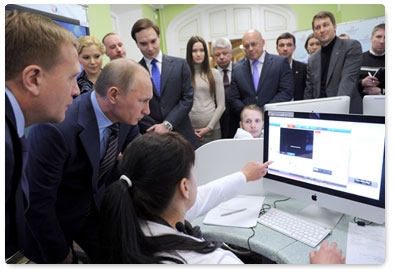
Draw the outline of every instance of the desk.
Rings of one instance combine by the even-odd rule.
[[[314,248],[275,231],[260,224],[253,228],[256,234],[249,240],[250,249],[255,252],[279,264],[309,264],[309,254]],[[208,225],[203,224],[204,216],[195,219],[192,223],[194,225],[199,225],[206,239],[211,240],[220,241],[232,244],[248,249],[247,239],[254,234],[252,228],[241,228],[220,226]],[[353,217],[348,215],[343,215],[336,227],[332,230],[332,234],[324,238],[331,242],[337,242],[339,248],[342,249],[344,256],[346,254],[348,227],[350,221],[353,222]],[[293,199],[275,204],[277,208],[291,213],[295,213],[306,207],[307,204]],[[273,205],[274,201],[286,198],[278,195],[266,195],[263,203]]]

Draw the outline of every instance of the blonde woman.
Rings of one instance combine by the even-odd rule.
[[[92,36],[83,36],[78,39],[79,44],[78,49],[78,53],[79,61],[83,68],[83,70],[77,79],[78,85],[80,89],[80,94],[82,94],[91,91],[102,69],[103,57],[105,50],[104,46],[96,37]]]

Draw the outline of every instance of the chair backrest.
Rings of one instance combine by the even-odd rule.
[[[385,96],[383,95],[365,95],[363,98],[363,114],[365,115],[384,116],[385,116]]]
[[[221,177],[241,170],[248,161],[256,161],[263,162],[263,138],[255,138],[253,139],[222,139],[210,142],[198,148],[195,152],[196,156],[196,160],[194,168],[194,172],[196,176],[198,185],[203,185]],[[240,194],[253,195],[263,195],[263,187],[262,183],[263,179],[259,179],[258,181],[248,183],[240,192]]]

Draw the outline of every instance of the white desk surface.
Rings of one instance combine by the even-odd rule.
[[[314,248],[275,231],[258,223],[254,229],[256,234],[250,238],[249,243],[251,250],[268,258],[280,264],[309,264],[309,254]],[[241,228],[220,226],[208,225],[202,224],[205,216],[201,216],[193,221],[192,225],[199,225],[204,235],[207,240],[213,240],[225,242],[239,246],[248,249],[247,239],[254,234],[252,228]],[[343,215],[339,222],[333,230],[331,234],[325,238],[330,242],[337,242],[339,248],[343,250],[343,255],[346,255],[348,227],[348,222],[353,221],[353,217],[348,215]],[[297,212],[307,205],[304,203],[293,199],[275,204],[277,208],[289,212]],[[263,203],[273,205],[273,201],[284,199],[284,196],[274,195],[266,195]]]

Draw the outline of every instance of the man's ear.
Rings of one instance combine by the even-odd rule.
[[[188,181],[188,179],[186,178],[182,178],[180,182],[179,183],[179,189],[181,193],[181,194],[185,199],[189,199],[190,193],[190,187]]]
[[[41,86],[44,81],[43,76],[43,72],[41,67],[36,65],[30,65],[26,67],[25,67],[22,72],[22,83],[25,87],[33,96],[37,96],[39,95],[39,91]]]
[[[117,100],[121,98],[118,97],[120,96],[120,92],[118,88],[113,86],[109,88],[107,92],[107,96],[109,100],[112,104],[116,104]]]

